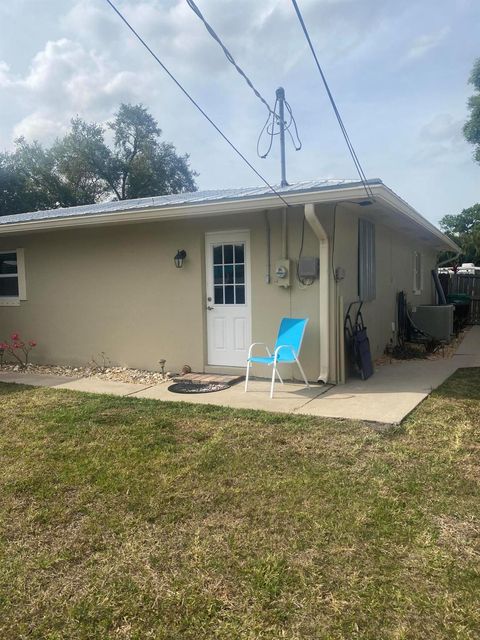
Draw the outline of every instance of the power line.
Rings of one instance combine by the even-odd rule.
[[[243,77],[247,84],[252,90],[256,96],[268,109],[269,113],[273,113],[273,112],[269,104],[266,100],[255,87],[250,79],[237,63],[230,52],[217,34],[205,18],[200,10],[194,1],[195,0],[186,0],[187,3],[192,10],[202,22],[208,32],[221,47],[227,59],[235,68],[239,74]]]
[[[373,192],[369,185],[366,177],[357,155],[351,142],[344,124],[320,64],[300,10],[296,0],[292,0],[292,3],[314,59],[317,67],[322,79],[333,109],[349,150],[358,173],[361,181],[369,198],[374,199]]]
[[[267,157],[272,147],[274,136],[279,135],[282,125],[277,110],[278,98],[275,102],[273,110],[267,101],[255,87],[250,79],[237,63],[219,36],[208,22],[197,5],[194,0],[186,0],[187,4],[202,22],[210,35],[219,45],[222,49],[227,59],[244,79],[259,100],[267,107],[269,114],[267,119],[259,135],[257,142],[257,155],[263,159]],[[285,100],[284,103],[289,115],[289,121],[283,123],[283,130],[289,134],[296,152],[303,146],[299,137],[297,125],[290,106]],[[270,137],[267,151],[263,154],[260,153],[260,143],[265,130]],[[289,129],[293,125],[295,137]],[[279,130],[274,131],[277,125]]]
[[[162,68],[165,72],[183,93],[235,152],[275,195],[288,207],[290,206],[286,200],[282,196],[255,168],[235,145],[229,139],[207,114],[204,110],[168,69],[165,65],[153,51],[150,47],[116,7],[111,0],[106,1],[128,28]]]

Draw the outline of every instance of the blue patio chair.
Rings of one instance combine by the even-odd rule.
[[[250,346],[247,361],[245,388],[246,393],[248,389],[249,375],[252,363],[260,363],[272,366],[272,374],[270,394],[270,398],[273,398],[273,394],[276,374],[283,385],[283,381],[277,367],[280,364],[296,362],[307,387],[310,387],[298,358],[301,347],[306,326],[308,322],[308,318],[291,318],[285,317],[281,321],[275,346],[272,354],[265,343],[254,343]],[[252,356],[253,348],[258,345],[264,345],[268,356]]]

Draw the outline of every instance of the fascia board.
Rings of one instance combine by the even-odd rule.
[[[0,225],[0,236],[62,229],[151,222],[198,218],[209,216],[226,215],[270,209],[282,209],[284,206],[276,195],[232,201],[221,201],[211,203],[166,207],[155,209],[141,209],[129,211],[37,220]],[[384,184],[374,184],[369,186],[376,197],[425,229],[445,246],[456,252],[461,251],[458,246]],[[356,186],[301,193],[282,194],[290,206],[338,202],[366,198],[365,189],[361,186]]]

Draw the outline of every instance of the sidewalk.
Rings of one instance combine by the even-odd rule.
[[[468,331],[454,356],[448,359],[432,360],[398,361],[378,367],[373,377],[366,381],[353,380],[344,385],[335,386],[314,384],[308,389],[299,384],[276,385],[274,399],[269,398],[269,380],[253,380],[246,394],[242,383],[235,385],[224,391],[206,394],[186,395],[175,394],[168,391],[169,383],[150,385],[132,384],[102,380],[98,378],[72,378],[16,372],[0,372],[0,382],[7,382],[87,392],[155,399],[161,401],[177,401],[245,409],[254,409],[316,416],[363,420],[394,424],[398,423],[416,407],[430,392],[441,384],[458,368],[469,367],[480,367],[480,326],[475,326]]]

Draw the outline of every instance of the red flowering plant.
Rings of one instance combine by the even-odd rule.
[[[0,362],[2,362],[5,355],[13,356],[19,363],[22,368],[25,368],[28,364],[30,351],[37,346],[36,342],[32,340],[24,341],[21,339],[20,334],[16,332],[10,336],[10,341],[6,341],[0,342]]]

